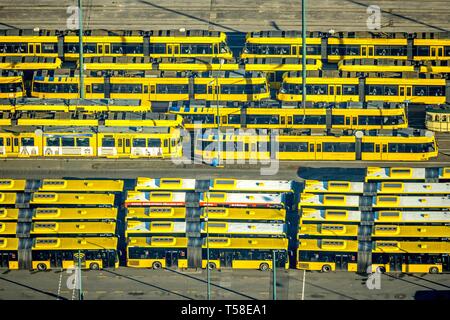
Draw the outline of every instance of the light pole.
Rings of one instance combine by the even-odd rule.
[[[210,270],[209,266],[210,260],[209,262],[210,257],[209,252],[209,230],[208,213],[209,215],[207,208],[205,208],[206,214],[205,220],[206,226],[206,233],[207,253],[207,267],[206,265],[207,271],[207,299],[210,300],[211,300],[211,296],[210,279]]]
[[[277,283],[276,278],[276,252],[274,249],[273,252],[272,264],[273,276],[273,300],[277,300],[277,291],[276,287]]]
[[[82,268],[81,263],[81,252],[82,251],[78,250],[78,267],[79,285],[79,300],[83,300],[82,285],[81,268]]]
[[[303,121],[305,121],[306,113],[306,109],[305,111],[306,105],[306,27],[307,29],[306,22],[306,0],[302,0],[302,99],[303,117]]]
[[[78,4],[79,10],[78,9],[79,17],[79,78],[80,78],[79,82],[79,86],[80,98],[84,100],[84,80],[83,76],[84,69],[83,48],[83,25],[82,4],[82,0],[78,0]]]

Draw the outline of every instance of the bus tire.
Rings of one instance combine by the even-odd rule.
[[[268,263],[261,263],[259,267],[259,268],[261,271],[265,271],[269,270],[269,266]]]
[[[44,263],[39,263],[37,266],[37,270],[42,271],[46,271],[47,269],[47,265]]]
[[[162,266],[161,262],[157,261],[152,264],[152,268],[155,270],[161,269],[162,267]]]
[[[99,264],[97,263],[91,263],[89,267],[91,271],[92,270],[99,270],[100,268]]]
[[[330,265],[326,264],[322,266],[321,271],[325,273],[327,273],[331,271],[332,269]]]
[[[436,267],[432,267],[429,269],[429,273],[431,274],[435,274],[439,273],[439,269]]]
[[[377,272],[380,273],[385,273],[386,271],[385,267],[381,266],[378,266],[376,269]]]
[[[208,266],[209,270],[213,270],[216,269],[216,264],[213,262],[209,262]]]

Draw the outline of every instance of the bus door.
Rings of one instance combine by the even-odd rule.
[[[249,140],[251,141],[245,142],[244,143],[244,150],[245,154],[244,155],[245,159],[251,159],[260,158],[258,157],[257,148],[257,141]],[[238,158],[239,160],[239,157]]]
[[[232,267],[233,255],[233,254],[234,253],[225,251],[226,252],[221,252],[220,255],[222,257],[221,262],[221,267]]]
[[[149,99],[150,101],[155,100],[156,100],[156,84],[150,84],[150,90]]]
[[[168,44],[167,46],[168,54],[174,56],[179,55],[180,53],[180,44]]]
[[[3,144],[2,142],[3,147],[3,151],[2,155],[10,155],[12,154],[14,149],[13,148],[12,144],[13,142],[13,138],[11,137],[3,137],[5,138],[0,138],[0,140],[2,140]]]
[[[369,45],[365,46],[361,46],[361,56],[364,57],[373,57],[374,55],[374,46],[372,45]]]
[[[20,146],[19,139],[18,137],[14,137],[10,139],[12,139],[12,146],[11,150],[13,154],[19,154],[20,152]]]
[[[215,44],[213,44],[213,52],[211,52],[215,55],[217,55],[221,53],[220,51],[219,44],[217,43]]]
[[[336,266],[336,270],[339,270],[348,271],[348,255],[344,255],[337,254],[335,257]]]
[[[401,272],[402,270],[402,256],[400,255],[391,255],[389,261],[389,271],[392,272]]]
[[[332,98],[334,102],[340,102],[342,93],[342,85],[329,85],[328,88],[328,95]]]
[[[28,43],[28,53],[33,54],[40,54],[41,52],[41,44],[39,43]]]
[[[98,43],[97,46],[97,53],[100,54],[110,54],[110,44],[108,43]]]
[[[432,58],[436,58],[443,57],[444,55],[444,47],[442,46],[431,46],[430,49],[430,57]]]
[[[412,86],[399,86],[399,94],[402,99],[403,97],[403,100],[411,100],[412,96]]]
[[[291,54],[292,56],[296,56],[300,57],[301,53],[301,46],[291,45]]]
[[[120,156],[127,156],[131,154],[131,141],[130,137],[124,136],[118,136],[116,139],[116,143],[117,155]]]
[[[175,266],[178,264],[178,252],[176,251],[166,251],[166,267],[170,267]]]

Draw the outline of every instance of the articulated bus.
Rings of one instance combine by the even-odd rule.
[[[450,271],[450,262],[449,258],[450,246],[449,242],[417,241],[403,241],[379,240],[373,242],[370,249],[372,262],[371,267],[373,273],[376,270],[385,272],[438,273]],[[356,272],[358,263],[358,240],[324,239],[300,239],[297,254],[297,269],[321,271],[327,272],[339,270]]]
[[[118,209],[113,207],[80,208],[69,208],[49,207],[41,208],[37,208],[31,209],[31,217],[32,221],[56,221],[79,222],[84,221],[95,222],[93,221],[112,222],[117,221]],[[22,208],[23,213],[19,211],[18,215],[29,216],[30,211]]]
[[[442,209],[450,209],[450,195],[447,194],[438,196],[409,196],[387,195],[380,195],[373,197],[365,197],[358,195],[328,194],[320,194],[302,193],[300,196],[299,207],[314,207],[321,208],[326,207],[353,208],[357,208],[361,206],[370,206],[375,209],[380,210],[386,210],[398,208],[431,209],[439,208]]]
[[[222,32],[201,30],[188,30],[184,32],[173,30],[141,31],[127,31],[85,30],[83,34],[83,49],[84,57],[118,57],[122,56],[159,58],[168,57],[213,57],[227,59],[232,59],[232,53],[226,43],[226,34]],[[28,56],[57,57],[69,60],[78,59],[79,55],[79,31],[37,30],[1,30],[0,35],[0,56]]]
[[[10,131],[4,126],[0,132],[0,157],[8,158],[49,157],[76,157],[91,158],[95,157],[108,158],[178,158],[182,156],[181,130],[177,128],[142,127],[142,131],[132,127],[100,127],[96,128],[88,127],[53,127],[36,130],[31,127],[24,127],[12,126]]]
[[[107,236],[111,237],[115,235],[116,229],[116,222],[110,221],[79,221],[75,222],[57,221],[35,221],[31,223],[30,236],[35,237],[71,237],[78,236],[89,237],[96,236],[103,237]]]
[[[169,112],[183,117],[185,129],[192,130],[199,128],[206,129],[217,128],[217,121],[219,117],[219,125],[224,128],[231,128],[238,129],[242,128],[257,129],[261,128],[286,130],[291,129],[340,129],[363,130],[408,128],[408,123],[404,105],[383,104],[379,105],[358,106],[348,104],[342,108],[338,105],[325,108],[267,108],[263,107],[255,108],[241,108],[225,107],[219,108],[199,106],[170,106]]]
[[[144,113],[150,111],[151,107],[149,102],[138,100],[112,99],[45,99],[45,100],[37,98],[24,98],[20,99],[0,99],[0,111],[6,111],[12,114],[29,111],[43,112],[47,113],[54,112],[62,112],[66,113],[71,112],[77,113],[83,118],[88,118],[97,116],[89,116],[88,113],[93,113],[112,112],[112,114],[106,114],[108,119],[109,117],[117,115],[121,116],[130,112],[137,112]]]
[[[4,70],[0,70],[0,99],[15,99],[20,98],[26,96],[26,92],[24,83],[23,78],[23,73],[21,72],[12,71]]]
[[[189,190],[193,191],[201,184],[204,189],[202,190],[237,192],[292,192],[292,186],[290,181],[270,180],[247,180],[224,178],[218,178],[207,180],[186,179],[176,178],[150,178],[138,177],[135,189],[135,191],[158,190]]]
[[[286,237],[286,225],[282,223],[261,223],[255,222],[249,223],[221,221],[214,221],[194,223],[190,223],[182,221],[175,221],[161,220],[145,222],[143,221],[128,220],[126,224],[125,237],[148,236],[162,236],[169,235],[186,236],[190,232],[197,232],[204,235],[209,234],[210,236],[253,237]]]
[[[416,225],[376,224],[372,227],[372,231],[371,235],[372,239],[391,239],[393,240],[401,238],[416,239],[426,239],[430,240],[431,238],[438,239],[447,238],[450,233],[450,225],[443,225],[439,226],[435,225]],[[355,224],[331,223],[306,223],[303,221],[299,224],[298,239],[309,238],[324,238],[355,239],[358,237],[360,226]]]
[[[147,70],[174,71],[188,71],[195,72],[218,71],[235,71],[240,69],[240,66],[232,60],[228,60],[215,58],[165,58],[155,59],[148,57],[105,57],[89,58],[84,61],[85,70],[134,70],[143,72]],[[78,62],[78,69],[80,66]]]
[[[373,194],[401,194],[405,195],[410,194],[448,194],[450,191],[450,183],[443,182],[439,183],[426,183],[404,182],[386,182],[370,183],[341,181],[329,181],[305,180],[303,192],[308,193],[335,193],[358,194],[362,194],[367,192]]]
[[[228,208],[222,207],[204,207],[202,208],[198,208],[200,219],[205,219],[207,215],[209,221],[221,221],[244,222],[254,222],[285,223],[286,219],[286,210],[283,208],[238,208],[232,207]],[[184,207],[157,207],[128,207],[125,219],[127,221],[131,220],[146,221],[162,220],[179,221],[185,221],[187,209]],[[188,209],[196,212],[197,209]]]
[[[450,41],[446,33],[436,33],[426,34],[421,38],[416,34],[394,33],[370,33],[340,32],[335,36],[327,33],[309,32],[306,39],[306,53],[308,59],[319,59],[336,62],[346,59],[377,58],[403,60],[425,61],[432,60],[450,60]],[[302,54],[302,36],[300,31],[262,31],[247,33],[245,46],[241,55],[241,59],[252,58],[270,58],[274,57],[299,58]]]
[[[117,208],[109,207],[84,208],[68,207],[64,208],[56,207],[39,207],[30,209],[2,208],[0,210],[0,221],[10,222],[11,221],[32,221],[36,222],[49,221],[53,222],[57,221],[72,222],[81,222],[86,221],[93,222],[97,221],[102,222],[113,222],[117,221],[117,215],[118,213]]]
[[[372,73],[379,73],[392,72],[397,73],[410,72],[414,72],[438,74],[446,74],[450,73],[450,60],[438,61],[433,61],[421,63],[407,60],[383,59],[372,59],[365,58],[359,59],[343,60],[339,62],[338,69],[343,72]]]
[[[424,161],[438,156],[438,151],[434,135],[427,131],[401,129],[396,131],[379,132],[377,136],[367,132],[360,139],[353,135],[334,135],[303,133],[299,135],[292,135],[258,134],[245,132],[225,133],[218,136],[207,131],[195,141],[195,156],[205,162],[210,163],[219,158],[218,139],[220,143],[220,159],[225,161],[252,160],[270,161],[270,159],[285,160],[356,160],[371,161],[375,160],[392,161]]]
[[[117,268],[119,264],[117,248],[117,238],[113,237],[100,237],[84,238],[80,237],[66,238],[47,237],[45,238],[39,237],[34,239],[0,238],[0,267],[16,270],[19,269],[44,271],[50,269],[63,269],[74,268],[80,261],[82,268],[97,270],[103,268]]]
[[[150,192],[128,191],[125,203],[125,207],[142,206],[184,206],[189,203],[198,203],[200,207],[255,207],[278,208],[284,208],[285,194],[239,193],[215,192],[200,192],[202,193],[186,192],[152,191]]]
[[[259,101],[271,97],[266,77],[260,73],[244,73],[239,71],[209,73],[201,77],[194,77],[173,72],[145,71],[144,74],[133,71],[125,71],[118,74],[108,75],[103,72],[99,74],[91,73],[84,79],[85,95],[87,99],[138,99],[146,101],[187,101],[191,100],[222,101],[238,101],[242,102]],[[41,98],[72,99],[79,98],[79,79],[76,74],[68,70],[60,70],[56,72],[50,71],[35,72],[32,85],[31,96]]]
[[[430,108],[426,110],[426,114],[425,125],[428,130],[439,132],[450,132],[450,105],[446,104],[446,105],[438,107]]]
[[[127,266],[131,267],[161,269],[175,267],[179,268],[196,267],[215,269],[229,268],[238,269],[258,269],[265,271],[274,267],[272,262],[274,251],[276,255],[276,267],[288,268],[289,264],[287,251],[288,245],[287,239],[281,238],[234,238],[210,237],[208,245],[205,239],[196,242],[194,250],[188,247],[188,239],[180,237],[142,237],[136,238],[132,237],[128,239],[127,250]],[[206,253],[207,245],[209,246],[209,265],[207,265]],[[189,264],[190,259],[193,263]]]
[[[44,57],[39,57],[17,56],[0,56],[0,69],[3,70],[52,70],[57,69],[61,67],[62,63],[61,59],[52,57],[48,58]]]
[[[365,180],[366,182],[375,181],[382,181],[386,180],[391,181],[402,181],[406,180],[413,181],[424,181],[428,179],[437,179],[440,181],[450,180],[450,167],[432,168],[419,168],[397,167],[368,167]]]
[[[446,90],[449,90],[449,80],[443,79],[417,78],[398,78],[376,77],[363,78],[323,77],[312,76],[307,78],[306,89],[306,97],[307,101],[316,102],[367,102],[378,101],[400,103],[407,102],[417,104],[442,104],[446,102]],[[277,95],[277,99],[284,102],[298,102],[302,101],[302,79],[300,74],[296,73],[287,73],[284,77],[281,87]]]
[[[336,223],[357,224],[363,221],[372,221],[376,224],[381,225],[385,224],[406,225],[412,225],[429,226],[427,225],[437,226],[448,225],[450,218],[450,211],[428,211],[384,210],[374,211],[370,213],[362,213],[362,211],[342,209],[321,209],[305,207],[301,209],[300,223]]]

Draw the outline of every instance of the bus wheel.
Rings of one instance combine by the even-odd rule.
[[[161,262],[156,261],[157,262],[155,262],[152,264],[152,268],[155,270],[163,268],[162,267],[162,266]]]
[[[325,273],[330,272],[332,270],[330,265],[323,265],[321,271]]]
[[[208,265],[208,267],[211,271],[212,270],[216,269],[216,264],[212,262],[211,261]]]
[[[429,269],[429,273],[432,274],[437,274],[439,271],[437,267],[432,267]]]
[[[40,271],[46,271],[47,269],[47,265],[43,263],[39,263],[37,266],[37,269]]]
[[[380,266],[376,268],[376,271],[379,273],[385,273],[386,271],[385,267],[381,266]]]
[[[90,269],[93,270],[99,270],[100,268],[98,263],[91,263],[90,265]]]
[[[261,263],[259,267],[260,270],[263,271],[267,271],[269,269],[269,265],[266,263]]]

